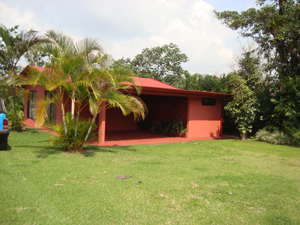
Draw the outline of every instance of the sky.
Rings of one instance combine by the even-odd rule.
[[[256,6],[255,0],[83,0],[0,0],[0,22],[8,28],[19,25],[21,30],[35,29],[43,35],[47,30],[54,29],[70,36],[77,41],[82,38],[89,37],[97,39],[105,46],[107,53],[112,55],[113,59],[128,58],[132,59],[144,49],[174,43],[188,56],[189,62],[181,64],[183,68],[191,73],[210,74],[218,75],[232,71],[234,60],[239,53],[241,46],[246,45],[246,40],[240,37],[238,33],[228,28],[215,18],[213,10],[221,11],[228,10],[243,11]]]

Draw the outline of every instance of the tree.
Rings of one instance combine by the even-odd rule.
[[[124,57],[121,57],[123,58],[117,60],[113,60],[110,66],[111,69],[121,69],[119,68],[125,69],[129,71],[133,70],[132,65],[131,59],[129,58],[124,59]]]
[[[37,44],[44,43],[48,41],[46,38],[37,35],[38,32],[33,30],[25,31],[18,31],[18,26],[8,29],[4,25],[0,24],[0,36],[2,40],[0,44],[0,70],[3,82],[7,85],[9,80],[10,81],[16,77],[20,71],[18,64],[22,56]],[[13,114],[11,118],[12,128],[16,124],[20,124],[17,109],[17,100],[20,90],[14,86],[8,86],[5,88],[13,98]]]
[[[233,30],[239,30],[241,35],[244,37],[250,37],[255,40],[265,58],[268,59],[270,69],[272,68],[276,70],[281,80],[285,81],[290,77],[294,78],[300,74],[300,34],[299,36],[300,28],[300,2],[293,0],[273,0],[269,1],[263,0],[258,0],[257,2],[260,9],[251,8],[240,13],[233,11],[215,12],[217,18]]]
[[[239,131],[241,140],[246,140],[247,136],[247,133],[252,131],[252,124],[255,118],[255,112],[257,111],[258,103],[255,95],[249,88],[246,84],[246,81],[237,74],[230,74],[229,77],[229,81],[227,84],[227,89],[234,95],[233,100],[226,105],[225,108],[231,114],[235,121],[236,126]]]
[[[52,97],[41,100],[37,103],[36,120],[36,125],[42,125],[45,119],[48,104],[52,103],[57,104],[61,107],[62,112],[63,124],[57,128],[60,136],[57,140],[61,143],[69,150],[81,150],[89,137],[95,121],[96,117],[100,111],[110,107],[119,107],[125,116],[132,112],[135,116],[144,118],[146,109],[142,101],[137,97],[125,94],[128,89],[132,88],[131,84],[138,89],[134,84],[134,80],[125,74],[115,73],[115,71],[108,68],[110,58],[106,55],[98,41],[90,38],[86,38],[76,43],[70,38],[63,34],[51,30],[46,34],[52,42],[44,45],[40,46],[40,50],[50,54],[50,60],[42,73],[32,67],[25,76],[20,76],[18,80],[18,84],[40,85],[52,93]],[[90,110],[93,116],[92,120],[88,121],[84,121],[79,118],[80,112],[86,104],[89,104]],[[65,108],[67,100],[71,99],[71,114],[67,116]],[[63,98],[66,95],[68,99]]]
[[[259,51],[261,55],[266,62],[264,68],[265,72],[263,81],[261,91],[257,91],[260,96],[261,105],[260,116],[268,127],[285,131],[292,135],[300,130],[300,113],[300,103],[299,98],[300,88],[298,79],[300,72],[300,2],[293,0],[257,0],[258,9],[251,8],[240,13],[233,11],[215,12],[217,18],[233,30],[239,30],[242,37],[251,37],[258,45]]]
[[[24,54],[24,56],[28,64],[28,65],[35,66],[44,67],[47,60],[50,56],[48,53],[40,51],[36,48],[32,48],[32,49]]]
[[[169,74],[178,77],[180,77],[184,72],[181,66],[181,63],[187,62],[188,58],[185,54],[181,52],[179,48],[176,44],[171,43],[166,45],[150,48],[146,48],[142,50],[142,53],[137,55],[131,62],[134,72],[138,73],[142,77],[146,77],[155,79],[161,81],[165,81]]]

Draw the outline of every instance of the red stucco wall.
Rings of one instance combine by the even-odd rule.
[[[145,121],[145,123],[155,124],[158,123],[162,123],[166,121],[166,120],[178,118],[179,119],[184,119],[186,122],[187,116],[187,103],[188,99],[185,97],[163,96],[149,95],[142,95],[140,96],[145,103],[148,109],[148,115]]]
[[[137,125],[132,114],[128,115],[129,116],[124,116],[119,108],[111,108],[106,110],[106,131],[111,131],[130,130],[135,130],[137,129]]]
[[[211,137],[219,137],[222,129],[221,125],[222,109],[222,99],[216,99],[216,106],[206,106],[202,105],[202,98],[189,98],[188,105],[188,120],[187,127],[188,131],[187,136],[188,138]]]
[[[46,89],[43,87],[39,85],[33,86],[26,86],[28,85],[22,87],[26,90],[32,90],[37,91],[37,102],[42,99],[45,99],[45,93]],[[34,126],[34,120],[28,118],[28,110],[27,97],[25,94],[24,101],[24,118],[25,124],[30,126]],[[61,107],[58,105],[57,104],[56,111],[56,124],[58,124],[62,122],[62,114]],[[66,112],[70,112],[71,104],[69,100],[66,105]],[[65,101],[67,97],[68,96],[64,96]]]

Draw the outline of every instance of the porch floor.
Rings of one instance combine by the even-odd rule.
[[[227,136],[215,137],[216,136],[208,137],[191,138],[179,137],[174,137],[151,133],[152,132],[141,130],[135,130],[133,131],[106,131],[106,136],[104,144],[98,144],[97,140],[92,141],[88,141],[87,144],[91,145],[100,146],[116,146],[137,145],[141,145],[156,144],[172,142],[172,143],[181,142],[195,141],[202,140],[225,139],[232,138],[231,136]],[[58,134],[54,132],[49,130],[42,127],[36,127],[32,120],[27,120],[25,125],[57,135]]]
[[[231,137],[227,136],[215,137],[196,138],[174,137],[157,134],[141,130],[136,130],[134,131],[106,131],[105,142],[104,144],[98,144],[97,141],[90,141],[86,144],[92,145],[103,146],[116,146],[135,145],[139,145],[156,144],[172,142],[184,142],[200,140],[226,139]]]

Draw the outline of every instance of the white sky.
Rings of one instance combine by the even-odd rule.
[[[20,29],[27,30],[32,28],[43,34],[46,30],[55,29],[71,36],[76,40],[86,37],[98,38],[106,47],[108,53],[112,55],[115,60],[123,57],[132,59],[144,49],[171,43],[177,44],[183,53],[189,57],[189,62],[182,64],[183,68],[192,73],[211,74],[220,74],[229,71],[235,54],[239,51],[241,44],[246,42],[242,38],[238,38],[238,34],[221,24],[214,16],[212,10],[216,9],[217,11],[232,10],[242,11],[255,6],[255,0],[84,0],[0,0],[0,22],[9,28],[15,25],[20,25]]]

